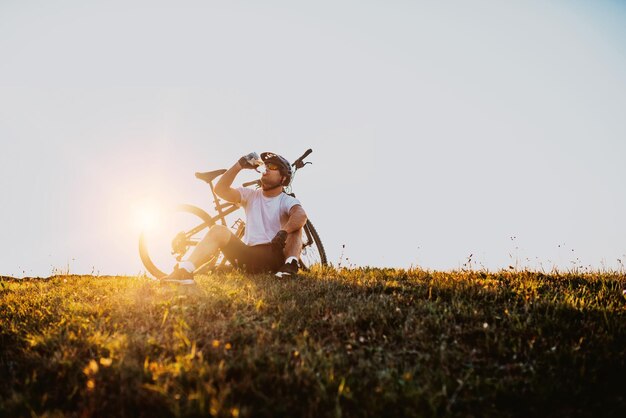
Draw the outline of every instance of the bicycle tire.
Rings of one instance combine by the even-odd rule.
[[[316,264],[323,266],[327,266],[327,258],[324,247],[317,231],[309,219],[304,226],[303,237],[303,249],[300,262],[302,268],[307,271]],[[312,251],[311,256],[307,255],[308,251]]]
[[[156,266],[153,253],[151,256],[148,235],[146,231],[142,231],[139,240],[139,252],[141,261],[148,272],[158,279],[162,278],[168,274]],[[199,218],[197,223],[193,229],[199,228],[198,232],[210,227],[214,222],[210,215],[202,209],[192,205],[182,204],[175,207],[171,212],[187,212]]]

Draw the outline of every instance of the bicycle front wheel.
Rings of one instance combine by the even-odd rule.
[[[327,262],[326,253],[319,235],[310,220],[307,220],[302,232],[303,247],[300,259],[301,265],[304,270],[309,270],[315,266],[326,266]]]
[[[139,242],[139,251],[141,260],[148,272],[158,279],[167,275],[173,268],[175,264],[188,257],[207,232],[213,221],[210,215],[200,208],[190,205],[180,205],[166,213],[159,219],[158,226],[141,232]]]

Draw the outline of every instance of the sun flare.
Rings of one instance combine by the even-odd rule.
[[[142,201],[132,205],[131,209],[132,213],[132,223],[135,228],[141,231],[146,231],[154,229],[158,225],[162,212],[162,208],[155,201]]]

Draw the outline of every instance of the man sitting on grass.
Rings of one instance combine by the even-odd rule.
[[[266,170],[260,179],[262,188],[254,190],[242,186],[234,190],[231,186],[237,174],[243,169],[255,169],[258,156],[252,153],[243,157],[222,175],[215,187],[216,194],[227,201],[243,205],[246,216],[246,227],[243,242],[239,239],[224,225],[213,225],[188,258],[177,266],[171,274],[163,278],[162,281],[183,284],[194,284],[193,272],[209,260],[220,249],[230,263],[250,273],[275,272],[276,277],[296,277],[302,245],[301,231],[307,220],[307,216],[298,199],[283,193],[283,189],[290,184],[293,173],[292,167],[286,159],[274,153],[265,152],[260,155]]]

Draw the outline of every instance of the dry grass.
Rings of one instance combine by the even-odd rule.
[[[146,278],[124,277],[58,276],[46,279],[0,280],[0,416],[62,415],[77,416],[346,416],[621,416],[626,407],[626,394],[623,383],[626,372],[626,277],[618,274],[544,274],[528,272],[462,272],[446,273],[368,268],[312,272],[295,281],[279,281],[267,275],[247,276],[232,272],[199,277],[196,288],[161,286]]]

